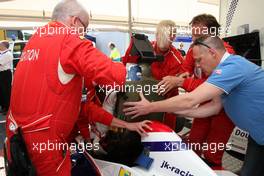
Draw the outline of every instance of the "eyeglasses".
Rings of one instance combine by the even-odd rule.
[[[202,45],[210,49],[212,49],[210,46],[201,41],[197,40],[193,43],[194,47],[196,45]]]
[[[87,31],[88,25],[84,25],[86,24],[77,16],[70,16],[73,17],[77,18],[77,19],[79,22],[83,27],[83,29],[81,33],[84,33],[84,35]]]
[[[76,17],[84,28],[86,31],[87,25],[85,25],[79,17]]]

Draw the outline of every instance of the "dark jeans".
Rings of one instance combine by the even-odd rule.
[[[10,102],[11,88],[12,79],[12,75],[11,70],[7,70],[5,71],[0,71],[0,96],[1,102],[0,100],[0,105],[7,110],[8,110]]]
[[[258,144],[249,136],[248,142],[248,146],[246,154],[244,163],[240,176],[264,176],[264,145],[260,145]]]

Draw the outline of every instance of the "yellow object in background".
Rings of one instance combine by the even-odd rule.
[[[112,60],[117,59],[121,57],[120,54],[120,53],[117,48],[113,48],[111,51],[110,57]]]
[[[6,40],[6,34],[5,30],[0,30],[0,42],[2,40]]]

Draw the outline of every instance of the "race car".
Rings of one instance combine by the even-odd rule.
[[[130,167],[124,164],[98,159],[93,158],[87,151],[81,154],[77,154],[82,156],[82,160],[86,160],[86,165],[83,165],[84,161],[78,163],[82,163],[81,167],[76,166],[75,170],[79,171],[78,172],[78,176],[82,176],[82,174],[91,175],[87,173],[92,173],[92,175],[101,176],[237,176],[229,171],[219,170],[213,170],[198,156],[190,148],[187,144],[183,142],[181,138],[171,129],[165,125],[159,122],[155,121],[150,125],[153,130],[148,132],[148,136],[142,138],[141,142],[144,147],[142,152],[135,161],[135,166]],[[74,171],[71,175],[75,176]],[[84,169],[82,173],[81,172],[80,169]]]

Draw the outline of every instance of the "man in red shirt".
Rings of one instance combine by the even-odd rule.
[[[221,145],[226,145],[234,127],[234,125],[230,119],[227,116],[223,109],[218,115],[206,118],[194,118],[190,134],[188,140],[191,143],[198,143],[202,145],[203,143]],[[195,61],[193,57],[192,46],[191,46],[182,65],[182,69],[183,75],[189,75],[189,78],[184,78],[183,76],[177,77],[165,77],[158,85],[165,85],[166,90],[165,93],[177,87],[182,87],[188,92],[192,91],[204,82],[207,78],[204,73],[202,73],[200,69],[195,66]],[[206,35],[217,36],[219,31],[218,31],[220,26],[214,16],[207,14],[200,14],[202,15],[195,16],[190,23],[192,30],[192,40],[194,41],[198,38]],[[200,150],[196,150],[196,152],[199,156],[203,154],[207,163],[211,166],[215,168],[221,168],[222,164],[222,158],[224,151],[223,149],[209,150],[204,151]],[[226,49],[231,55],[235,53],[231,46],[227,43],[223,43]]]
[[[90,40],[85,40],[80,36],[86,29],[89,23],[89,16],[85,9],[76,0],[63,1],[56,5],[52,15],[52,21],[43,27],[39,28],[29,41],[22,54],[15,73],[11,98],[10,108],[8,113],[6,125],[8,157],[11,164],[10,141],[16,132],[19,126],[22,131],[29,157],[35,167],[38,176],[71,176],[71,165],[69,152],[66,140],[69,136],[77,120],[80,110],[80,106],[83,81],[83,77],[93,83],[93,85],[107,86],[112,85],[123,85],[126,77],[126,71],[124,65],[120,63],[114,63],[105,55],[95,48]],[[48,148],[53,145],[53,149]]]

